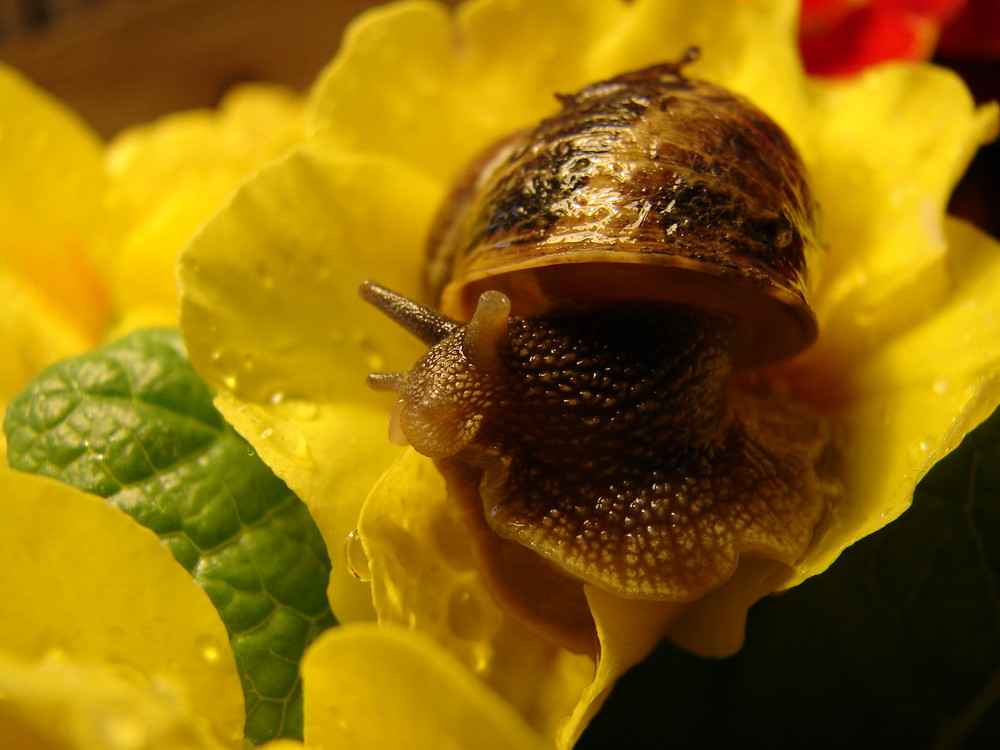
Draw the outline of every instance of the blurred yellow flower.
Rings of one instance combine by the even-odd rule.
[[[433,2],[401,2],[366,15],[351,28],[342,51],[312,91],[305,142],[247,182],[193,240],[181,258],[182,324],[193,363],[218,392],[218,407],[310,507],[335,560],[329,596],[340,621],[371,619],[421,632],[421,638],[351,627],[329,637],[339,648],[377,656],[378,646],[405,648],[443,672],[432,687],[408,686],[379,670],[352,677],[370,699],[354,701],[350,720],[308,708],[331,698],[333,688],[306,665],[306,745],[314,732],[354,747],[377,747],[388,704],[416,700],[407,690],[434,695],[440,707],[456,700],[453,690],[480,706],[501,697],[534,734],[513,730],[527,748],[539,738],[562,748],[572,745],[617,678],[665,636],[701,653],[726,654],[740,646],[747,608],[761,596],[819,573],[846,547],[903,513],[920,478],[1000,401],[1000,249],[992,239],[944,214],[948,195],[977,147],[996,134],[996,107],[976,108],[958,77],[927,65],[891,64],[840,82],[806,78],[795,46],[796,4],[790,0],[613,3],[602,0],[560,0],[547,3],[484,1],[463,4],[454,17]],[[824,214],[829,253],[814,300],[822,336],[812,350],[766,375],[826,415],[844,439],[836,477],[843,491],[794,569],[745,558],[729,582],[693,603],[627,601],[577,583],[598,642],[578,654],[510,613],[477,565],[472,533],[448,498],[444,481],[430,461],[386,443],[387,399],[364,388],[368,372],[405,369],[422,352],[406,335],[357,302],[356,285],[369,276],[410,296],[418,296],[423,245],[433,214],[462,165],[491,142],[554,111],[552,94],[677,56],[693,44],[703,52],[688,74],[719,83],[752,99],[786,130],[805,160]],[[482,679],[470,684],[459,664]]]
[[[207,596],[152,533],[100,498],[57,482],[0,468],[0,660],[0,744],[5,748],[43,747],[64,750],[89,750],[100,747],[135,747],[204,750],[243,747],[244,696],[225,627]]]
[[[176,325],[177,294],[173,268],[179,248],[244,176],[301,137],[302,102],[287,90],[274,86],[249,86],[233,91],[216,111],[192,111],[169,116],[156,123],[127,130],[105,146],[83,121],[10,68],[0,66],[0,358],[6,364],[0,371],[0,403],[4,403],[45,365],[88,349],[106,337],[147,325]]]

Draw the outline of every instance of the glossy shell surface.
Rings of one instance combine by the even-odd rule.
[[[759,365],[803,350],[816,337],[816,322],[809,306],[810,276],[822,252],[816,236],[817,212],[800,158],[782,129],[752,103],[711,83],[684,77],[680,64],[664,64],[594,84],[573,95],[560,96],[561,110],[535,127],[494,145],[474,163],[455,189],[432,234],[427,279],[429,296],[449,315],[467,320],[481,291],[498,288],[512,298],[515,313],[536,314],[552,308],[585,307],[596,300],[645,299],[675,302],[719,311],[732,317],[740,334],[740,359]]]

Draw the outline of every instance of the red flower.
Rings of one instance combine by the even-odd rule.
[[[965,0],[803,0],[800,19],[800,42],[806,69],[812,74],[833,76],[854,74],[866,67],[887,60],[923,60],[929,58],[935,48],[941,29],[965,7]]]

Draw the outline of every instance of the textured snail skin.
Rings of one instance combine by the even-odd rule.
[[[755,367],[796,354],[817,335],[808,302],[809,272],[818,255],[814,209],[800,160],[781,130],[752,104],[711,84],[685,79],[676,63],[620,76],[563,97],[559,114],[490,148],[458,183],[432,235],[428,282],[441,299],[443,314],[367,282],[362,294],[430,346],[408,372],[371,376],[373,387],[399,392],[391,433],[439,463],[455,499],[467,514],[479,514],[492,534],[551,563],[538,578],[548,580],[552,571],[627,598],[682,602],[700,597],[730,578],[743,555],[760,555],[791,567],[807,548],[835,490],[828,480],[832,437],[823,419],[755,374]],[[497,552],[487,539],[482,558],[494,561],[498,589],[515,589],[502,561],[523,561],[523,553]],[[566,589],[558,583],[548,587],[561,600]],[[566,612],[579,608],[568,594]]]
[[[540,317],[507,316],[506,298],[496,292],[486,293],[469,325],[438,316],[438,331],[429,333],[425,321],[437,313],[370,283],[363,293],[411,330],[420,330],[431,347],[406,373],[372,377],[372,385],[398,389],[395,425],[419,453],[463,465],[476,475],[482,511],[493,532],[548,557],[570,575],[625,597],[685,601],[721,584],[733,571],[741,554],[763,553],[791,564],[810,539],[824,508],[824,483],[816,470],[829,437],[810,412],[776,402],[768,394],[733,393],[733,326],[727,317],[690,307],[648,302],[617,303],[584,311],[562,312]]]

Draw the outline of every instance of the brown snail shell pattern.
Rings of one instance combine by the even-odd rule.
[[[408,372],[370,376],[372,387],[399,390],[392,432],[440,463],[455,498],[495,535],[541,555],[565,576],[629,598],[680,601],[695,599],[728,579],[742,555],[769,557],[789,566],[805,551],[830,499],[831,432],[823,419],[749,368],[798,352],[816,336],[816,323],[808,306],[808,275],[817,252],[814,206],[799,158],[779,127],[747,101],[714,85],[684,78],[680,62],[625,74],[561,98],[562,110],[533,130],[506,139],[483,155],[459,182],[433,235],[428,279],[446,312],[465,319],[472,304],[476,309],[467,325],[369,282],[361,293],[431,347]],[[484,553],[495,562],[524,555]],[[504,577],[502,561],[491,574]]]
[[[741,357],[754,365],[781,359],[806,348],[816,337],[816,322],[809,305],[811,276],[818,268],[822,249],[817,240],[817,211],[799,156],[781,128],[749,101],[710,83],[681,76],[683,61],[649,68],[590,85],[575,94],[559,96],[563,109],[534,129],[501,141],[475,161],[455,188],[432,233],[427,278],[428,298],[448,315],[468,320],[482,291],[498,288],[512,298],[515,313],[534,314],[569,300],[656,299],[710,308],[731,315],[740,328]]]

